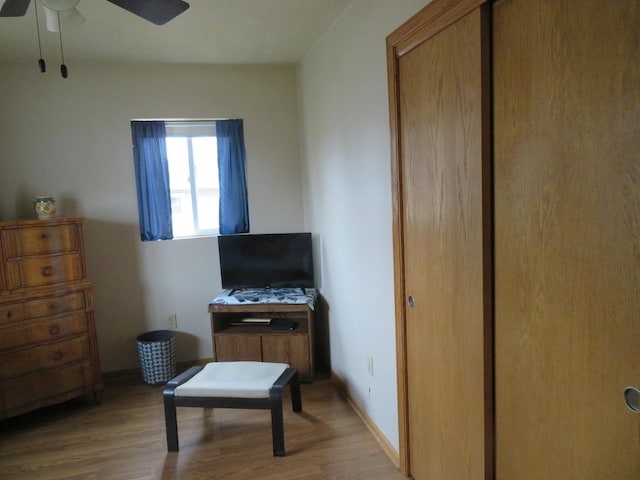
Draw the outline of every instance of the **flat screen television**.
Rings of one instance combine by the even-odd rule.
[[[314,284],[314,278],[311,233],[278,233],[276,234],[250,234],[222,235],[218,237],[222,286],[226,289],[257,288],[312,288]]]

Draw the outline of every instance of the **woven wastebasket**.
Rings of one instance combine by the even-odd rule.
[[[175,376],[176,372],[175,359],[175,333],[167,330],[158,330],[142,334],[137,337],[137,345],[142,371],[143,380],[148,384],[155,385],[162,385]]]

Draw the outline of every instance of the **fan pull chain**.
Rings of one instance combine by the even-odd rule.
[[[68,77],[68,70],[66,65],[65,64],[63,47],[62,38],[62,29],[60,21],[60,13],[61,12],[57,11],[58,22],[58,26],[60,45],[62,63],[60,67],[61,75],[64,79]]]
[[[39,51],[40,57],[38,61],[39,68],[41,73],[46,73],[46,64],[43,58],[42,53],[41,40],[39,28],[39,22],[37,5],[36,4],[38,2],[33,1],[36,19],[37,34]]]

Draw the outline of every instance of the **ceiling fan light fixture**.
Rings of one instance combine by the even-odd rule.
[[[71,30],[80,26],[85,23],[85,18],[75,7],[65,10],[58,10],[50,9],[43,1],[47,30],[54,32],[59,32],[61,28],[65,31]]]
[[[46,7],[53,10],[60,12],[73,9],[77,6],[80,0],[40,0],[41,3]]]

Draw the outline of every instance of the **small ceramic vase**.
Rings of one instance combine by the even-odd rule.
[[[55,197],[48,195],[41,195],[34,198],[33,202],[35,210],[39,219],[46,219],[54,217],[56,213],[56,206]]]

